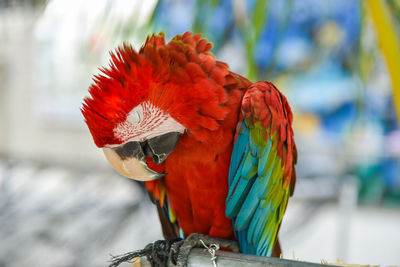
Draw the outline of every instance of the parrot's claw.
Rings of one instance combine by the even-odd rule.
[[[176,242],[171,245],[170,256],[171,261],[175,266],[182,267],[187,267],[188,257],[192,248],[209,248],[214,246],[231,249],[233,253],[239,253],[239,247],[237,242],[233,240],[217,238],[212,237],[201,234],[194,233],[190,235],[183,240]]]

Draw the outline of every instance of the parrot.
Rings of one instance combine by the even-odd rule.
[[[187,32],[176,36],[167,43],[164,32],[149,35],[144,44],[137,52],[131,45],[125,43],[110,53],[109,66],[100,68],[100,73],[95,75],[89,89],[89,95],[84,98],[81,111],[96,146],[102,149],[106,158],[114,169],[125,177],[144,182],[149,196],[156,206],[165,238],[186,237],[194,233],[238,242],[241,253],[265,256],[279,256],[274,251],[280,252],[278,234],[289,199],[294,190],[296,178],[295,168],[297,153],[292,126],[293,117],[287,98],[269,81],[260,81],[253,83],[244,77],[231,71],[226,63],[217,60],[211,50],[213,45],[199,34]]]

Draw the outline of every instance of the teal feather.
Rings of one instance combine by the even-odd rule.
[[[252,157],[252,155],[250,152],[245,158],[243,164],[243,166],[241,172],[241,177],[245,179],[249,179],[253,177],[253,176],[257,174],[257,162],[256,158]]]
[[[262,211],[262,209],[259,209],[262,216],[262,217],[259,218],[259,222],[256,225],[257,227],[255,232],[251,241],[256,248],[257,251],[261,251],[260,250],[259,246],[262,241],[262,229],[266,229],[265,228],[267,224],[267,221],[265,216],[268,215],[268,211]]]
[[[262,209],[260,209],[258,208],[255,213],[253,218],[250,223],[248,233],[248,241],[254,244],[254,245],[258,243],[259,238],[258,233],[261,232],[257,229],[261,229],[260,228],[263,223],[263,219],[265,216],[265,211]]]
[[[241,155],[245,155],[247,150],[249,136],[249,132],[244,130],[239,132],[241,132],[241,134],[239,134],[234,146],[232,153],[232,155],[238,155],[236,156],[231,158],[231,163],[229,173],[229,181],[230,185],[232,183],[231,179],[234,177],[234,173],[238,171],[238,166],[239,166],[241,162],[242,156],[238,156]]]
[[[244,231],[237,231],[236,233],[236,237],[238,241],[240,248],[241,252],[247,254],[256,254],[256,250],[254,246],[248,242],[247,241],[247,230],[242,230]]]
[[[180,238],[184,239],[185,237],[184,233],[183,232],[182,228],[179,228],[179,232]]]
[[[239,156],[237,157],[239,158],[238,163],[235,170],[231,172],[230,170],[231,175],[229,178],[230,182],[228,183],[230,184],[228,196],[227,198],[230,199],[232,195],[236,189],[241,177],[242,170],[243,166],[243,164],[242,164],[244,159],[247,154],[248,150],[248,146],[246,146],[243,153]]]
[[[258,175],[262,177],[263,177],[266,175],[266,171],[269,170],[265,167],[267,167],[268,159],[272,153],[271,153],[272,141],[270,140],[269,139],[267,147],[264,149],[258,162]]]
[[[251,220],[256,209],[260,201],[263,197],[267,188],[268,183],[258,178],[254,183],[238,214],[236,220],[236,230],[242,230],[249,227],[250,220]],[[268,174],[265,176],[269,178]],[[269,174],[273,171],[271,170]]]
[[[229,194],[227,200],[229,201],[227,205],[226,206],[226,210],[225,212],[227,217],[232,217],[236,216],[240,209],[245,198],[246,198],[247,194],[253,185],[253,184],[255,180],[254,178],[249,180],[245,179],[240,179],[235,189],[229,197]]]
[[[248,228],[250,221],[252,218],[256,209],[257,209],[258,203],[260,199],[260,194],[255,192],[254,191],[258,189],[258,181],[255,181],[254,185],[251,189],[249,193],[247,198],[244,201],[237,216],[235,225],[235,229],[238,231],[244,230],[244,229]]]

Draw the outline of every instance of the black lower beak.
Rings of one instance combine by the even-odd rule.
[[[145,146],[146,149],[144,150],[146,153],[145,155],[148,157],[152,157],[155,163],[158,164],[162,163],[174,149],[178,142],[181,135],[181,133],[176,132],[173,132],[158,136],[157,136],[147,140]]]
[[[122,146],[115,148],[115,150],[117,153],[123,160],[129,157],[134,157],[140,160],[143,160],[147,157],[152,157],[155,163],[158,164],[162,163],[174,149],[178,142],[181,135],[181,133],[177,132],[173,132],[157,136],[142,142],[132,141],[127,143]]]

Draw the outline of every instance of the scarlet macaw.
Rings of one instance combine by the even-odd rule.
[[[102,69],[102,74],[96,76],[89,90],[91,96],[84,99],[82,113],[96,145],[104,150],[105,155],[113,167],[123,175],[133,179],[145,181],[146,187],[152,199],[157,205],[165,237],[186,236],[192,233],[199,233],[215,237],[237,240],[243,253],[271,256],[289,197],[293,193],[295,181],[295,166],[297,154],[293,136],[291,110],[284,95],[271,82],[260,82],[252,83],[244,77],[230,71],[227,64],[216,60],[210,50],[213,45],[199,35],[187,32],[166,43],[162,33],[148,37],[143,47],[137,53],[130,45],[124,45],[112,53],[109,67]]]

